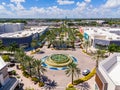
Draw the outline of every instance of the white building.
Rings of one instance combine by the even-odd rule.
[[[1,39],[4,46],[8,46],[12,43],[16,43],[18,46],[19,47],[30,47],[32,40],[33,39],[39,39],[40,35],[44,34],[48,29],[48,26],[42,26],[38,27],[31,27],[31,29],[20,31],[13,32],[9,33],[5,33],[0,35],[0,39]]]
[[[1,23],[0,26],[0,33],[7,33],[19,31],[24,30],[24,23]]]
[[[113,44],[113,43],[120,46],[120,28],[116,28],[104,27],[83,27],[84,34],[84,38],[91,41],[91,45],[94,47],[101,46],[108,46],[109,44]]]
[[[0,58],[0,90],[14,90],[15,89],[19,82],[16,78],[12,78],[12,76],[10,79],[7,69],[8,71],[7,66],[7,65],[1,57]]]
[[[96,89],[94,90],[120,90],[120,53],[116,53],[112,55],[111,56],[100,63],[97,70],[96,79],[95,77],[96,85]]]

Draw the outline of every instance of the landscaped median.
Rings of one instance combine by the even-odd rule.
[[[79,85],[77,84],[82,83],[92,78],[96,73],[96,68],[94,68],[88,75],[81,78],[73,81],[74,86],[75,85]]]
[[[94,68],[88,75],[73,81],[73,84],[69,83],[71,84],[68,84],[68,85],[66,89],[66,90],[76,90],[74,87],[74,85],[77,85],[86,81],[92,78],[96,73],[96,68]],[[73,88],[74,89],[72,89],[72,88]]]

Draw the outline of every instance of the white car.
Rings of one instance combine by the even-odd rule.
[[[87,76],[90,72],[90,70],[89,69],[85,69],[82,73],[82,75]]]

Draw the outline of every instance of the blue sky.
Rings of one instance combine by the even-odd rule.
[[[0,18],[65,18],[67,16],[69,18],[120,18],[120,0],[0,0]]]

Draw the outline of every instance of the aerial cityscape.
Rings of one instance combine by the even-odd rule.
[[[24,0],[0,0],[0,90],[120,90],[120,36],[120,0],[101,0],[97,1],[93,0],[30,0],[32,1]]]

